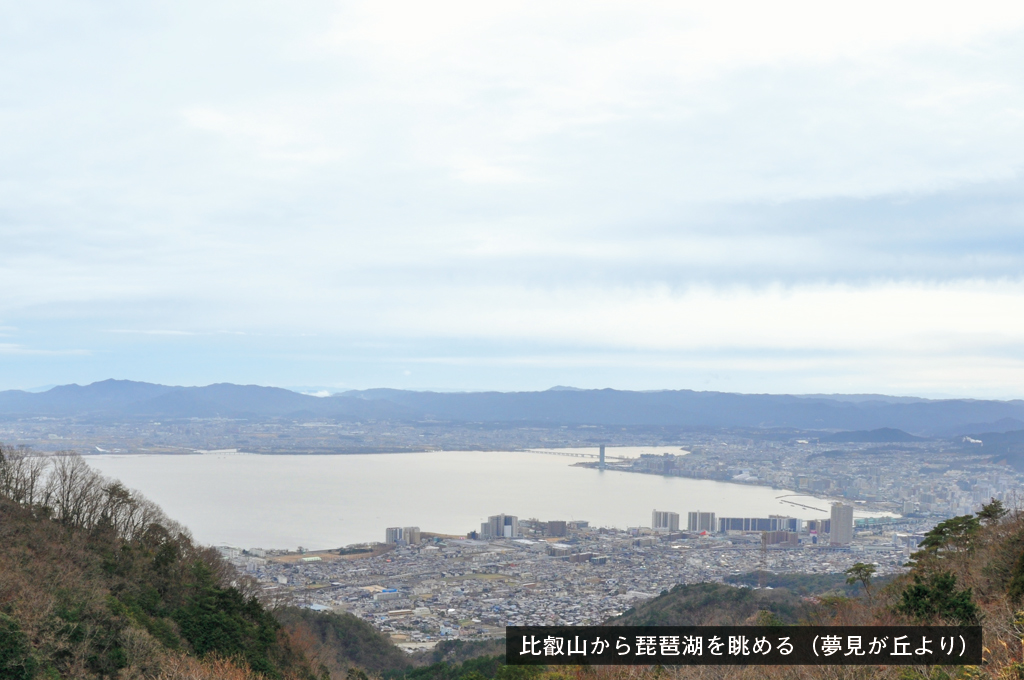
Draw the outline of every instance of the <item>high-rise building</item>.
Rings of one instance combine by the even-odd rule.
[[[795,532],[799,530],[799,520],[795,518],[774,515],[767,518],[718,518],[718,529],[720,533],[732,531],[745,532],[770,531],[786,531]]]
[[[653,510],[652,515],[652,529],[656,532],[675,532],[679,530],[679,514],[674,512]]]
[[[402,527],[390,527],[386,529],[386,543],[391,544],[398,544],[404,540],[404,532]]]
[[[805,529],[808,533],[821,534],[825,534],[830,532],[831,520],[829,519],[820,519],[816,520],[807,520],[805,524]]]
[[[853,538],[853,506],[837,503],[832,505],[831,513],[830,532],[830,545],[847,545],[851,543]]]
[[[606,466],[605,461],[605,445],[601,444],[599,450],[599,469],[605,469]]]
[[[502,514],[494,516],[489,516],[488,521],[481,524],[481,537],[485,539],[508,538],[517,538],[521,537],[518,520],[517,516],[512,516]]]
[[[567,525],[566,521],[553,520],[546,522],[546,534],[551,537],[565,537],[567,534]]]
[[[785,531],[766,531],[761,533],[761,542],[764,547],[771,545],[784,545],[794,547],[799,546],[799,540],[797,532]]]
[[[691,532],[703,532],[714,533],[718,528],[715,513],[711,512],[688,512],[687,530]]]
[[[420,544],[421,538],[421,533],[419,527],[403,527],[403,537],[406,543],[410,545]]]

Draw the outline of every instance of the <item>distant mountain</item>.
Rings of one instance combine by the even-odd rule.
[[[841,430],[856,433],[901,429],[902,433],[876,435],[886,437],[928,436],[971,431],[989,431],[985,425],[1024,420],[1024,401],[928,400],[843,399],[839,396],[803,396],[698,392],[689,390],[636,392],[613,390],[554,389],[540,392],[474,392],[448,393],[377,389],[345,392],[328,397],[317,397],[279,388],[221,383],[202,387],[169,386],[121,380],[108,380],[84,386],[67,385],[36,393],[14,390],[0,393],[0,417],[50,416],[104,419],[179,418],[315,418],[507,423],[696,428],[789,428],[795,430]],[[911,441],[891,438],[862,441]]]
[[[363,399],[339,397],[328,399],[301,394],[280,388],[223,383],[200,387],[168,386],[122,380],[106,380],[85,386],[71,385],[56,387],[40,394],[14,390],[0,392],[0,416],[37,416],[103,418],[212,418],[318,417],[322,416],[359,419],[368,418],[412,418],[418,415],[400,406],[387,403],[369,403]]]
[[[1020,471],[1024,471],[1024,430],[1005,432],[990,432],[968,435],[963,438],[963,449],[992,457],[993,462],[1004,463],[1009,465]]]
[[[992,422],[960,424],[953,427],[949,427],[939,430],[935,434],[941,436],[955,436],[978,432],[995,433],[1004,433],[1017,430],[1024,430],[1024,421],[1016,418],[1003,418]]]
[[[854,431],[840,432],[819,437],[819,442],[838,443],[880,443],[925,441],[925,438],[915,436],[901,430],[893,428],[880,428],[875,430],[865,431]]]
[[[344,396],[400,405],[432,419],[489,422],[515,421],[545,423],[639,426],[789,428],[804,430],[872,430],[882,428],[895,428],[919,435],[931,435],[939,430],[973,422],[994,422],[1004,418],[1024,418],[1024,401],[924,400],[891,402],[880,399],[849,401],[827,397],[699,392],[689,390],[638,392],[611,390],[556,391],[507,393],[493,392],[446,394],[385,389],[346,392]]]
[[[827,399],[846,402],[859,403],[873,401],[877,401],[889,403],[916,403],[930,401],[932,400],[916,397],[896,396],[892,396],[876,394],[808,394],[806,395],[795,395],[800,398],[811,399]]]

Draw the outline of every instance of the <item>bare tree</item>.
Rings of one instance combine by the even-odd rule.
[[[28,506],[33,506],[42,501],[43,484],[50,461],[49,457],[33,453],[28,447],[16,447],[0,444],[0,493],[17,503]]]
[[[101,516],[104,504],[103,478],[89,467],[78,453],[63,451],[54,455],[51,469],[47,478],[44,496],[45,504],[52,508],[54,519],[65,524],[81,528],[90,528],[97,524]]]

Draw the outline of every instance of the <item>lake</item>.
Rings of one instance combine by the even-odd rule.
[[[777,498],[794,492],[755,486],[576,467],[577,458],[533,452],[429,452],[355,455],[88,455],[85,460],[102,474],[118,479],[157,502],[171,517],[189,527],[199,542],[243,547],[327,549],[364,541],[383,541],[386,526],[418,526],[424,531],[462,535],[478,528],[487,516],[501,513],[544,520],[588,520],[593,526],[650,526],[652,509],[679,512],[685,528],[686,511],[714,511],[720,516],[762,516],[781,514],[809,519],[828,515],[786,504]],[[608,448],[608,456],[635,455],[641,450]],[[796,499],[827,510],[827,502]]]

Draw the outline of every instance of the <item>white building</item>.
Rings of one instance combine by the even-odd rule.
[[[711,512],[697,512],[688,512],[688,517],[687,530],[691,532],[704,532],[713,533],[718,530],[715,513]]]
[[[653,531],[661,533],[675,532],[679,530],[679,514],[674,512],[653,510],[652,515],[652,527]]]
[[[493,516],[489,516],[488,521],[481,524],[481,537],[485,539],[508,538],[520,538],[521,534],[517,517],[503,514]]]

